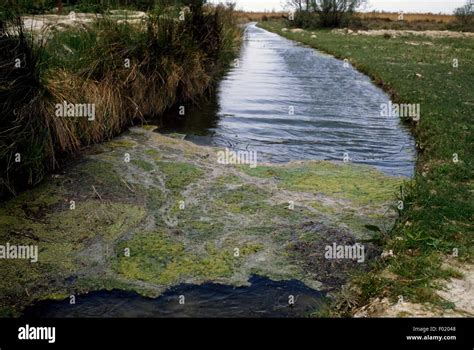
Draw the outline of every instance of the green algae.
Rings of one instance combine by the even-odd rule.
[[[168,285],[175,284],[190,278],[202,281],[214,280],[225,277],[230,277],[239,262],[231,248],[218,248],[215,244],[209,243],[205,244],[203,252],[199,253],[187,249],[183,243],[171,239],[163,232],[137,233],[130,241],[122,242],[118,245],[119,254],[115,257],[114,266],[118,273],[129,279],[150,282],[160,285]],[[238,256],[244,256],[255,253],[260,248],[256,246],[243,246]],[[130,251],[130,257],[123,254],[126,250]]]
[[[243,179],[233,174],[230,175],[225,175],[214,179],[213,182],[216,186],[224,186],[235,185],[239,185],[243,184],[242,180]]]
[[[59,300],[64,300],[70,297],[70,295],[63,293],[52,293],[40,297],[38,300],[56,300],[61,301]]]
[[[133,159],[135,160],[131,160],[131,163],[135,165],[141,169],[147,172],[149,172],[153,170],[154,168],[153,164],[150,163],[141,159]]]
[[[322,161],[320,162],[308,162],[291,166],[261,166],[254,168],[242,167],[243,171],[252,176],[263,178],[271,178],[276,180],[281,188],[296,191],[309,191],[339,198],[349,199],[357,204],[362,205],[384,202],[393,197],[402,182],[402,178],[389,177],[372,168],[365,166],[350,164],[338,164]]]
[[[178,192],[183,190],[189,185],[204,175],[204,171],[195,166],[191,164],[178,162],[173,162],[157,161],[156,164],[159,171],[165,175],[165,180],[167,188],[175,192]]]
[[[64,189],[65,196],[76,201],[84,201],[90,199],[140,205],[144,204],[143,194],[146,187],[143,183],[135,183],[131,185],[128,179],[132,173],[133,167],[121,159],[114,158],[109,159],[107,154],[101,154],[80,163],[69,169],[68,173],[67,184]],[[144,172],[139,166],[139,171]]]
[[[72,187],[70,192],[72,195],[86,191],[91,194],[92,186],[96,187],[96,191],[101,190],[100,193],[105,192],[108,194],[119,193],[126,191],[126,189],[121,179],[112,163],[101,159],[94,159],[78,164],[70,171],[72,180],[79,184],[79,188]]]
[[[35,298],[40,298],[51,294],[51,290],[55,288],[70,275],[91,267],[94,262],[102,259],[102,251],[92,252],[93,256],[81,257],[77,255],[95,242],[111,242],[139,223],[144,216],[144,211],[142,207],[121,203],[107,203],[97,200],[76,200],[74,210],[63,195],[71,189],[46,184],[30,191],[35,193],[35,197],[27,197],[26,193],[0,206],[0,244],[38,245],[38,262],[26,260],[0,260],[0,308],[13,303],[22,305],[30,302]],[[15,315],[18,311],[16,307],[10,311]],[[56,281],[53,285],[47,281]],[[14,303],[9,299],[15,299]]]
[[[182,232],[186,232],[187,236],[191,239],[198,240],[206,239],[215,238],[223,234],[225,225],[221,222],[213,220],[205,219],[201,217],[197,217],[193,218],[179,216],[177,217],[178,223],[177,229],[181,230]]]
[[[161,153],[154,149],[147,149],[145,152],[146,155],[150,157],[154,160],[156,161],[160,161],[162,158]]]
[[[109,142],[105,144],[108,148],[115,149],[123,149],[121,148],[128,149],[132,149],[136,144],[136,143],[130,140],[122,139],[118,139]]]
[[[252,214],[265,206],[264,201],[270,197],[269,192],[262,189],[254,185],[245,184],[230,188],[223,186],[217,186],[213,189],[213,193],[215,193],[215,205],[220,208],[225,208],[229,211],[235,213],[243,213]]]
[[[295,205],[293,209],[290,209],[288,202],[275,205],[267,206],[263,207],[262,216],[268,218],[275,224],[292,225],[304,222],[313,218],[314,218],[314,213],[310,212],[306,207]]]
[[[33,267],[25,261],[5,265],[4,275],[15,281],[8,285],[0,283],[0,291],[5,292],[5,297],[0,298],[0,312],[18,312],[17,307],[38,299],[102,289],[134,290],[144,295],[157,296],[167,287],[181,283],[201,283],[209,281],[238,285],[244,285],[253,272],[277,279],[300,279],[310,286],[320,287],[317,277],[310,277],[300,260],[307,259],[306,255],[293,252],[291,247],[302,242],[311,245],[320,233],[304,230],[305,223],[324,222],[330,227],[362,232],[366,223],[377,224],[387,219],[378,211],[389,199],[400,179],[388,179],[367,168],[321,162],[305,162],[281,166],[243,167],[226,167],[215,164],[211,149],[145,131],[145,135],[132,133],[118,143],[125,147],[133,146],[133,156],[130,164],[125,163],[113,147],[103,153],[91,155],[68,170],[67,175],[29,192],[33,199],[24,194],[0,207],[0,243],[13,230],[17,232],[30,232],[40,239],[40,262]],[[25,297],[24,285],[32,286],[36,290]],[[63,282],[71,276],[77,276],[71,284]],[[75,200],[75,210],[70,210],[70,199]],[[14,236],[12,242],[25,241],[20,237]],[[16,270],[22,277],[15,277]]]
[[[152,188],[147,190],[147,206],[148,210],[154,213],[157,213],[160,208],[162,208],[162,207],[166,200],[165,195],[161,189],[157,188]]]
[[[345,227],[360,235],[366,235],[371,233],[371,230],[367,229],[367,226],[371,226],[378,227],[382,230],[387,230],[386,224],[392,222],[395,215],[395,210],[391,210],[391,206],[387,205],[381,205],[381,203],[377,203],[370,206],[356,206],[340,203],[333,202],[330,204],[317,201],[315,202],[311,202],[310,205],[326,217],[331,219],[334,225]],[[390,201],[391,197],[387,197],[386,201]]]

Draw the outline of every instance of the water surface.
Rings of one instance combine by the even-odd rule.
[[[117,290],[92,292],[86,295],[76,296],[76,305],[70,305],[69,300],[57,301],[46,300],[37,302],[27,309],[24,318],[90,317],[214,317],[304,317],[315,311],[320,307],[324,293],[309,288],[301,282],[295,280],[287,281],[275,281],[259,276],[252,276],[250,280],[251,286],[236,287],[212,283],[197,285],[183,284],[168,290],[160,297],[155,299],[142,297],[136,293]],[[294,304],[290,305],[290,296],[294,296]],[[184,304],[180,304],[180,296],[184,296]]]
[[[389,97],[367,77],[342,61],[259,28],[252,24],[246,27],[246,38],[239,58],[238,67],[232,67],[219,86],[216,97],[198,108],[187,108],[185,117],[180,117],[175,109],[166,116],[164,132],[172,131],[187,134],[187,138],[197,143],[258,151],[260,160],[279,163],[292,160],[315,159],[342,161],[345,153],[356,163],[362,163],[374,166],[389,174],[411,176],[414,170],[415,142],[408,129],[402,125],[399,118],[380,117],[380,105],[390,101]]]

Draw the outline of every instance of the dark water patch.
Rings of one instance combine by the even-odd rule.
[[[37,302],[25,310],[23,318],[37,318],[104,317],[108,318],[119,317],[133,318],[138,317],[242,317],[269,317],[273,318],[292,317],[304,317],[318,309],[324,301],[324,293],[311,289],[301,282],[296,280],[282,281],[275,281],[259,276],[252,276],[249,280],[250,286],[239,287],[210,283],[199,285],[183,284],[172,288],[156,299],[144,297],[134,292],[117,290],[92,292],[88,294],[76,296],[76,305],[71,305],[68,299],[60,301],[45,300]],[[294,296],[294,305],[290,306],[291,296]],[[184,305],[180,303],[180,296],[184,296]]]
[[[395,117],[380,117],[381,105],[389,103],[390,98],[367,77],[350,66],[344,66],[344,62],[249,24],[246,30],[248,35],[239,58],[239,65],[229,71],[218,87],[217,95],[198,107],[187,107],[185,116],[179,116],[178,109],[174,109],[165,116],[163,132],[177,132],[189,135],[187,139],[200,144],[228,147],[238,150],[257,150],[260,161],[279,162],[310,159],[342,161],[346,152],[353,162],[373,165],[388,174],[411,176],[414,170],[415,142],[408,129]]]

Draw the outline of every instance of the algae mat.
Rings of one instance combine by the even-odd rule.
[[[183,283],[200,284],[210,282],[239,286],[248,284],[249,276],[256,274],[279,280],[299,279],[310,287],[321,290],[330,290],[343,284],[349,270],[366,266],[367,261],[380,255],[377,247],[369,243],[373,236],[390,229],[396,214],[394,210],[395,195],[404,179],[386,176],[369,167],[350,164],[313,161],[295,162],[281,165],[259,164],[255,169],[245,165],[223,165],[218,162],[219,149],[199,146],[183,140],[154,133],[150,127],[132,129],[121,137],[92,149],[78,162],[61,173],[54,175],[36,188],[0,205],[0,246],[38,246],[38,259],[0,259],[0,314],[4,316],[19,316],[24,308],[36,300],[61,299],[95,290],[112,289],[132,290],[149,297],[157,297],[170,287]],[[364,261],[349,259],[326,259],[327,246],[362,244],[365,249]]]

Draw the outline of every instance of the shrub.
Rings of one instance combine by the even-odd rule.
[[[297,11],[294,15],[294,20],[289,23],[290,26],[298,28],[310,29],[319,28],[320,24],[318,15],[317,14],[304,11]]]
[[[467,3],[467,4],[461,7],[457,8],[454,12],[455,15],[458,22],[463,25],[467,25],[471,24],[474,20],[474,5],[470,2]]]
[[[455,21],[449,25],[449,28],[453,30],[466,31],[474,31],[474,5],[468,1],[469,2],[465,5],[456,9],[454,13],[456,17]]]
[[[301,1],[288,0],[290,6],[296,9],[294,21],[289,25],[302,28],[315,28],[319,27],[324,28],[330,28],[348,26],[357,8],[367,0],[314,0],[306,2],[306,6],[305,7]]]

